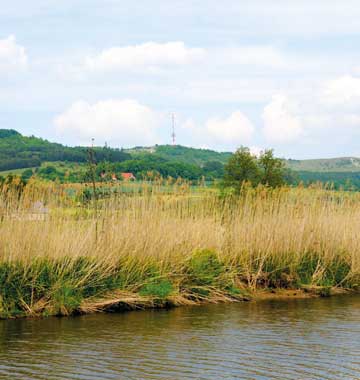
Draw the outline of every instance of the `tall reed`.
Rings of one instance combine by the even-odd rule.
[[[3,188],[0,197],[0,315],[7,317],[19,315],[62,314],[92,311],[109,307],[169,303],[176,304],[241,298],[256,288],[290,287],[295,288],[309,285],[357,288],[360,282],[360,193],[336,192],[320,188],[244,188],[240,196],[221,196],[217,191],[202,189],[195,190],[183,183],[164,187],[160,184],[142,184],[135,193],[110,192],[108,197],[99,201],[95,213],[91,203],[83,205],[73,193],[84,190],[79,184],[73,188],[57,184],[40,184],[34,181],[29,183],[22,193],[10,188]]]

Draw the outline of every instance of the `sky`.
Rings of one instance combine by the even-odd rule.
[[[254,153],[273,147],[277,156],[297,159],[348,156],[360,157],[360,2],[356,0],[222,0],[171,0],[60,0],[2,0],[0,8],[0,128],[13,128],[25,135],[34,135],[70,145],[89,145],[93,137],[97,145],[107,144],[113,147],[145,146],[171,143],[171,113],[175,114],[176,142],[181,145],[231,151],[242,145],[250,147]]]

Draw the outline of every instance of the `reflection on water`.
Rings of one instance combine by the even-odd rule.
[[[351,296],[325,299],[299,300],[221,305],[173,309],[169,311],[147,311],[119,314],[95,315],[72,318],[52,318],[37,320],[0,321],[0,379],[143,379],[181,380],[186,379],[312,379],[360,379],[360,296]]]

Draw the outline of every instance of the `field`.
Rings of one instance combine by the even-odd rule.
[[[262,187],[255,189],[245,187],[239,196],[220,194],[218,190],[198,187],[193,189],[184,182],[165,186],[161,183],[136,185],[136,191],[111,191],[102,199],[82,199],[84,185],[62,185],[54,183],[40,183],[31,180],[22,192],[15,188],[4,187],[0,194],[0,316],[4,318],[21,316],[62,315],[128,308],[151,307],[249,299],[260,289],[302,289],[328,295],[333,288],[358,290],[360,282],[360,194],[332,191],[320,188],[282,188],[273,190]]]

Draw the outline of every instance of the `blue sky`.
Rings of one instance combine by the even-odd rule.
[[[231,151],[243,144],[256,151],[266,148],[274,148],[277,155],[285,157],[306,158],[345,156],[360,156],[360,2],[352,0],[311,0],[191,1],[62,0],[4,1],[0,8],[0,128],[14,128],[26,135],[33,134],[71,145],[88,144],[93,136],[97,144],[102,145],[105,141],[111,146],[151,145],[157,143],[170,143],[171,111],[176,113],[177,142],[184,145]]]

